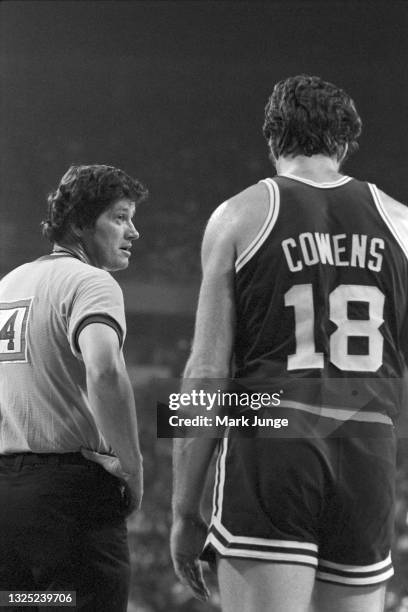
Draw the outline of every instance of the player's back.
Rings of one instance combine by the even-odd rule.
[[[271,197],[268,217],[255,240],[236,260],[237,330],[235,348],[238,377],[266,380],[282,379],[287,388],[287,401],[318,405],[341,402],[356,407],[352,396],[359,395],[357,409],[365,411],[379,411],[393,417],[397,409],[396,380],[402,377],[406,361],[404,353],[408,283],[408,243],[398,231],[375,186],[346,177],[330,183],[319,183],[286,175],[265,181]],[[373,403],[373,397],[388,393],[388,397]],[[394,381],[389,390],[386,382]],[[335,387],[329,381],[337,380]]]

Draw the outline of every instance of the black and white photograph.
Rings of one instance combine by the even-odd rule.
[[[0,10],[0,609],[32,611],[69,609],[84,612],[408,612],[408,2],[400,0],[2,0]]]

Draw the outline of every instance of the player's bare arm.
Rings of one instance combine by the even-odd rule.
[[[106,441],[112,448],[119,460],[120,465],[115,459],[107,458],[109,465],[105,462],[104,467],[119,477],[126,481],[132,496],[132,505],[135,509],[140,506],[142,495],[142,459],[139,446],[136,412],[133,392],[126,369],[122,352],[120,348],[116,331],[107,325],[99,323],[93,323],[84,327],[79,336],[79,344],[86,369],[87,387],[91,406],[98,425]],[[92,460],[98,460],[93,455]],[[86,455],[86,449],[82,453]]]
[[[230,375],[235,317],[233,295],[233,269],[235,257],[235,246],[233,238],[233,220],[225,203],[217,209],[208,223],[203,240],[202,251],[203,277],[200,292],[192,352],[185,369],[183,391],[188,392],[196,379],[227,379]],[[217,439],[188,438],[174,440],[173,526],[171,536],[171,551],[176,574],[183,583],[191,587],[195,595],[202,600],[208,599],[208,590],[203,580],[201,568],[198,558],[202,550],[207,533],[207,528],[200,511],[200,506],[207,470],[217,442]]]
[[[200,381],[200,385],[210,384],[213,379],[225,380],[230,377],[235,325],[234,284],[234,266],[237,255],[249,245],[261,226],[266,216],[266,188],[257,184],[222,205],[214,212],[206,228],[202,248],[202,259],[203,277],[200,292],[192,352],[185,369],[183,387],[183,392],[188,392]],[[217,441],[216,439],[187,438],[174,440],[174,469],[173,524],[171,539],[172,557],[176,573],[182,582],[191,587],[197,598],[206,599],[208,594],[198,559],[207,536],[207,527],[199,510],[207,472]],[[246,229],[243,237],[241,228],[244,223]]]

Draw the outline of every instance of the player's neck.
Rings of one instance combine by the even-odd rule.
[[[302,178],[311,180],[317,182],[330,182],[335,181],[340,178],[340,163],[336,158],[323,155],[314,155],[310,157],[300,155],[293,157],[280,157],[275,161],[276,169],[278,174],[290,174]]]

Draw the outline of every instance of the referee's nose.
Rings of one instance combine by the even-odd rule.
[[[140,235],[138,231],[134,225],[132,221],[129,221],[129,233],[127,237],[127,238],[131,240],[135,240],[139,239]]]

